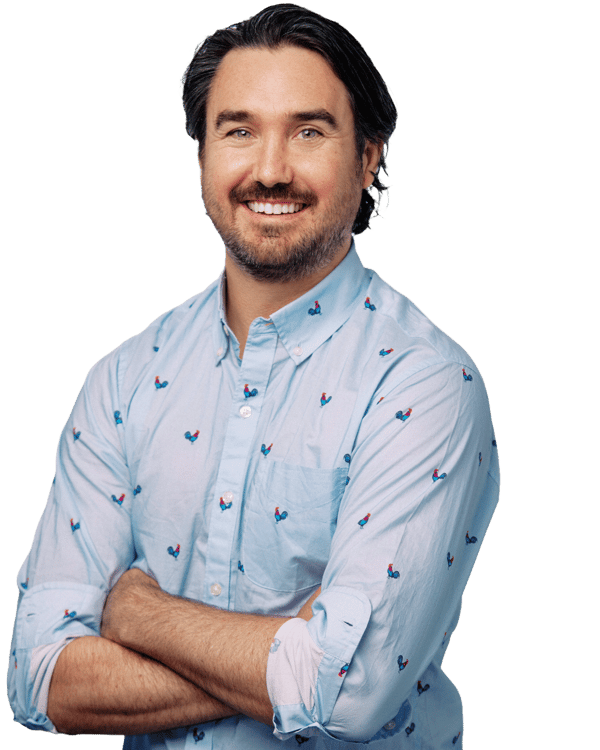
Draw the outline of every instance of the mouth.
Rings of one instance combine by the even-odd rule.
[[[304,203],[294,202],[272,202],[250,201],[245,201],[245,205],[254,213],[273,215],[295,214],[304,210],[308,206]]]

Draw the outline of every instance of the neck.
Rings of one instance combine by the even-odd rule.
[[[305,278],[284,282],[261,281],[256,279],[238,266],[226,252],[225,262],[226,284],[226,295],[225,306],[227,322],[239,342],[240,348],[240,356],[242,358],[251,322],[258,317],[268,318],[275,312],[306,293],[330,273],[343,259],[349,251],[351,244],[351,239],[326,267]]]

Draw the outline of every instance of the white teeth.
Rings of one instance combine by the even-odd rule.
[[[300,211],[304,205],[300,203],[265,203],[254,201],[250,201],[246,203],[252,211],[256,213],[265,213],[270,215],[291,214]]]

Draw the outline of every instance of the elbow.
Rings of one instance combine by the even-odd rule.
[[[339,696],[330,718],[325,727],[326,731],[336,740],[348,742],[363,743],[371,740],[394,719],[398,726],[400,722],[404,723],[410,715],[410,704],[407,697],[391,690],[380,691],[375,688],[365,690],[362,686]]]

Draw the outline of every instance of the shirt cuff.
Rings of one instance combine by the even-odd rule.
[[[361,592],[340,587],[332,587],[321,594],[313,605],[313,616],[309,623],[299,617],[286,621],[277,632],[270,650],[267,666],[267,687],[274,712],[274,736],[284,741],[299,733],[305,736],[320,734],[332,737],[325,728],[332,713],[347,672],[351,667],[352,658],[370,619],[371,607],[369,599]]]

